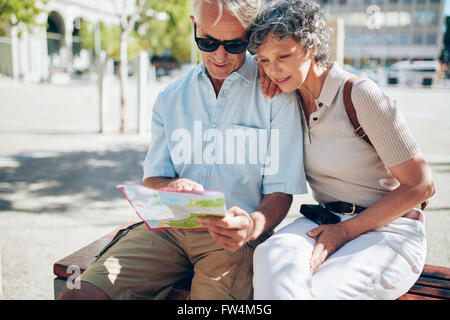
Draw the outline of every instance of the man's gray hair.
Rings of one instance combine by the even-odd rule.
[[[251,24],[258,14],[259,4],[261,0],[192,0],[192,10],[194,18],[198,21],[200,17],[200,10],[203,3],[209,3],[207,4],[217,3],[219,11],[218,16],[213,24],[217,24],[220,20],[222,16],[224,8],[230,12],[241,24],[247,31]]]
[[[316,61],[323,64],[327,63],[329,56],[329,45],[330,31],[323,16],[322,11],[318,3],[312,0],[276,0],[268,2],[266,6],[261,9],[257,17],[254,21],[249,31],[250,35],[249,40],[249,50],[255,53],[258,51],[258,47],[263,44],[271,32],[277,39],[285,39],[291,37],[306,49],[312,49],[313,54]]]

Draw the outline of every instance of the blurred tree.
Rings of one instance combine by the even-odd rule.
[[[148,0],[110,0],[115,7],[119,21],[119,25],[106,25],[100,22],[101,44],[101,49],[106,51],[107,55],[117,61],[120,87],[120,108],[121,112],[120,123],[120,133],[124,133],[125,110],[127,101],[128,60],[133,59],[137,56],[137,52],[143,48],[136,30],[136,23],[139,19],[145,5]],[[83,48],[92,49],[95,47],[95,27],[87,22],[82,24],[80,35]]]
[[[120,28],[118,25],[109,25],[102,22],[100,23],[101,43],[101,50],[105,50],[107,57],[117,61],[119,58],[119,50]],[[89,50],[95,50],[95,25],[87,21],[83,21],[81,24],[80,35],[82,48]],[[128,56],[129,60],[133,60],[137,58],[139,51],[146,48],[146,43],[144,39],[138,35],[137,31],[133,29],[128,40]]]
[[[47,0],[38,1],[36,0],[0,0],[0,34],[4,34],[6,25],[15,26],[21,24],[25,25],[29,28],[33,26],[41,25],[34,19],[42,12],[43,6],[40,4],[46,4]]]
[[[126,85],[128,70],[128,61],[136,58],[139,51],[144,50],[154,55],[161,55],[167,47],[171,50],[171,55],[180,62],[190,61],[191,47],[191,23],[189,18],[190,12],[190,0],[111,0],[115,6],[120,20],[120,25],[109,25],[101,24],[101,46],[108,56],[118,61],[118,65],[120,84],[120,95],[121,115],[120,132],[124,133],[124,116],[127,98]],[[83,48],[91,49],[95,48],[94,39],[94,27],[86,22],[81,26],[80,35]]]
[[[167,0],[163,1],[157,0],[148,0],[144,9],[141,14],[141,18],[138,24],[138,30],[141,30],[142,38],[144,38],[147,49],[150,53],[157,55],[161,55],[165,48],[170,48],[172,56],[180,62],[186,62],[190,61],[191,45],[191,23],[189,16],[191,13],[190,4],[191,0]]]
[[[134,60],[140,50],[144,50],[153,55],[162,55],[166,48],[171,49],[172,55],[180,62],[190,62],[191,38],[191,23],[189,18],[190,12],[190,0],[168,0],[164,1],[156,0],[148,0],[142,10],[134,28],[129,35],[128,42],[128,56],[129,60]],[[107,25],[101,22],[101,48],[107,52],[108,57],[118,60],[119,56],[120,27],[116,25]],[[95,45],[94,34],[94,26],[87,21],[83,21],[81,26],[80,35],[83,48],[88,49],[94,49]]]
[[[128,42],[131,34],[135,29],[136,23],[140,17],[142,11],[148,0],[116,0],[117,10],[120,21],[120,28],[119,57],[118,64],[120,88],[120,102],[121,110],[120,133],[124,133],[124,124],[125,110],[127,95],[128,62]]]

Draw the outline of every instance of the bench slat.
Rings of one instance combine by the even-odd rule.
[[[58,261],[54,265],[54,275],[61,277],[67,277],[71,276],[65,270],[71,265],[75,265],[79,267],[81,272],[84,272],[95,259],[97,254],[110,242],[112,238],[103,237],[75,252],[69,255]]]
[[[67,273],[67,268],[71,265],[77,265],[80,269],[81,273],[85,271],[93,261],[95,261],[96,257],[100,252],[114,237],[119,231],[137,222],[129,222],[119,227],[113,231],[107,234],[95,241],[75,252],[56,262],[53,267],[54,274],[59,277],[63,278],[67,278],[71,276],[71,274]]]
[[[407,292],[414,294],[432,297],[446,300],[450,298],[450,290],[442,289],[431,287],[419,285],[417,283]]]
[[[416,283],[417,284],[423,286],[432,287],[441,289],[450,290],[450,281],[443,279],[432,278],[424,276],[421,276]]]
[[[436,298],[426,296],[418,295],[410,293],[406,293],[397,299],[398,300],[442,300],[438,298]]]
[[[425,265],[422,275],[423,276],[434,278],[443,279],[450,281],[450,275],[449,268],[438,266],[429,265]]]

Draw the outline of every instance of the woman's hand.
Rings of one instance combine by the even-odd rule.
[[[272,98],[276,93],[277,95],[282,92],[280,88],[270,79],[264,71],[263,67],[259,63],[258,65],[260,76],[260,86],[263,93],[265,97]]]
[[[317,269],[329,256],[343,245],[348,241],[348,239],[346,231],[341,223],[336,224],[324,224],[317,227],[307,232],[307,235],[313,238],[318,238],[314,249],[313,250],[310,262],[310,268],[312,273],[315,273]]]
[[[435,191],[431,175],[431,171],[426,162],[420,154],[413,158],[393,167],[388,168],[394,176],[400,182],[400,186],[388,193],[378,201],[362,212],[340,223],[331,225],[327,224],[321,225],[307,232],[307,235],[313,238],[318,238],[310,260],[310,265],[312,273],[334,252],[347,242],[366,232],[385,226],[406,213],[419,204],[433,195]]]

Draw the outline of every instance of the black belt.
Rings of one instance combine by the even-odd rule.
[[[357,214],[365,210],[366,208],[354,204],[343,202],[330,202],[324,204],[326,209],[335,213],[337,213],[347,215]],[[423,218],[421,212],[414,209],[413,209],[402,216],[402,217],[419,220],[419,221],[423,222]]]
[[[326,209],[333,212],[341,214],[348,215],[357,214],[365,210],[366,208],[351,203],[341,202],[330,202],[324,204]]]

